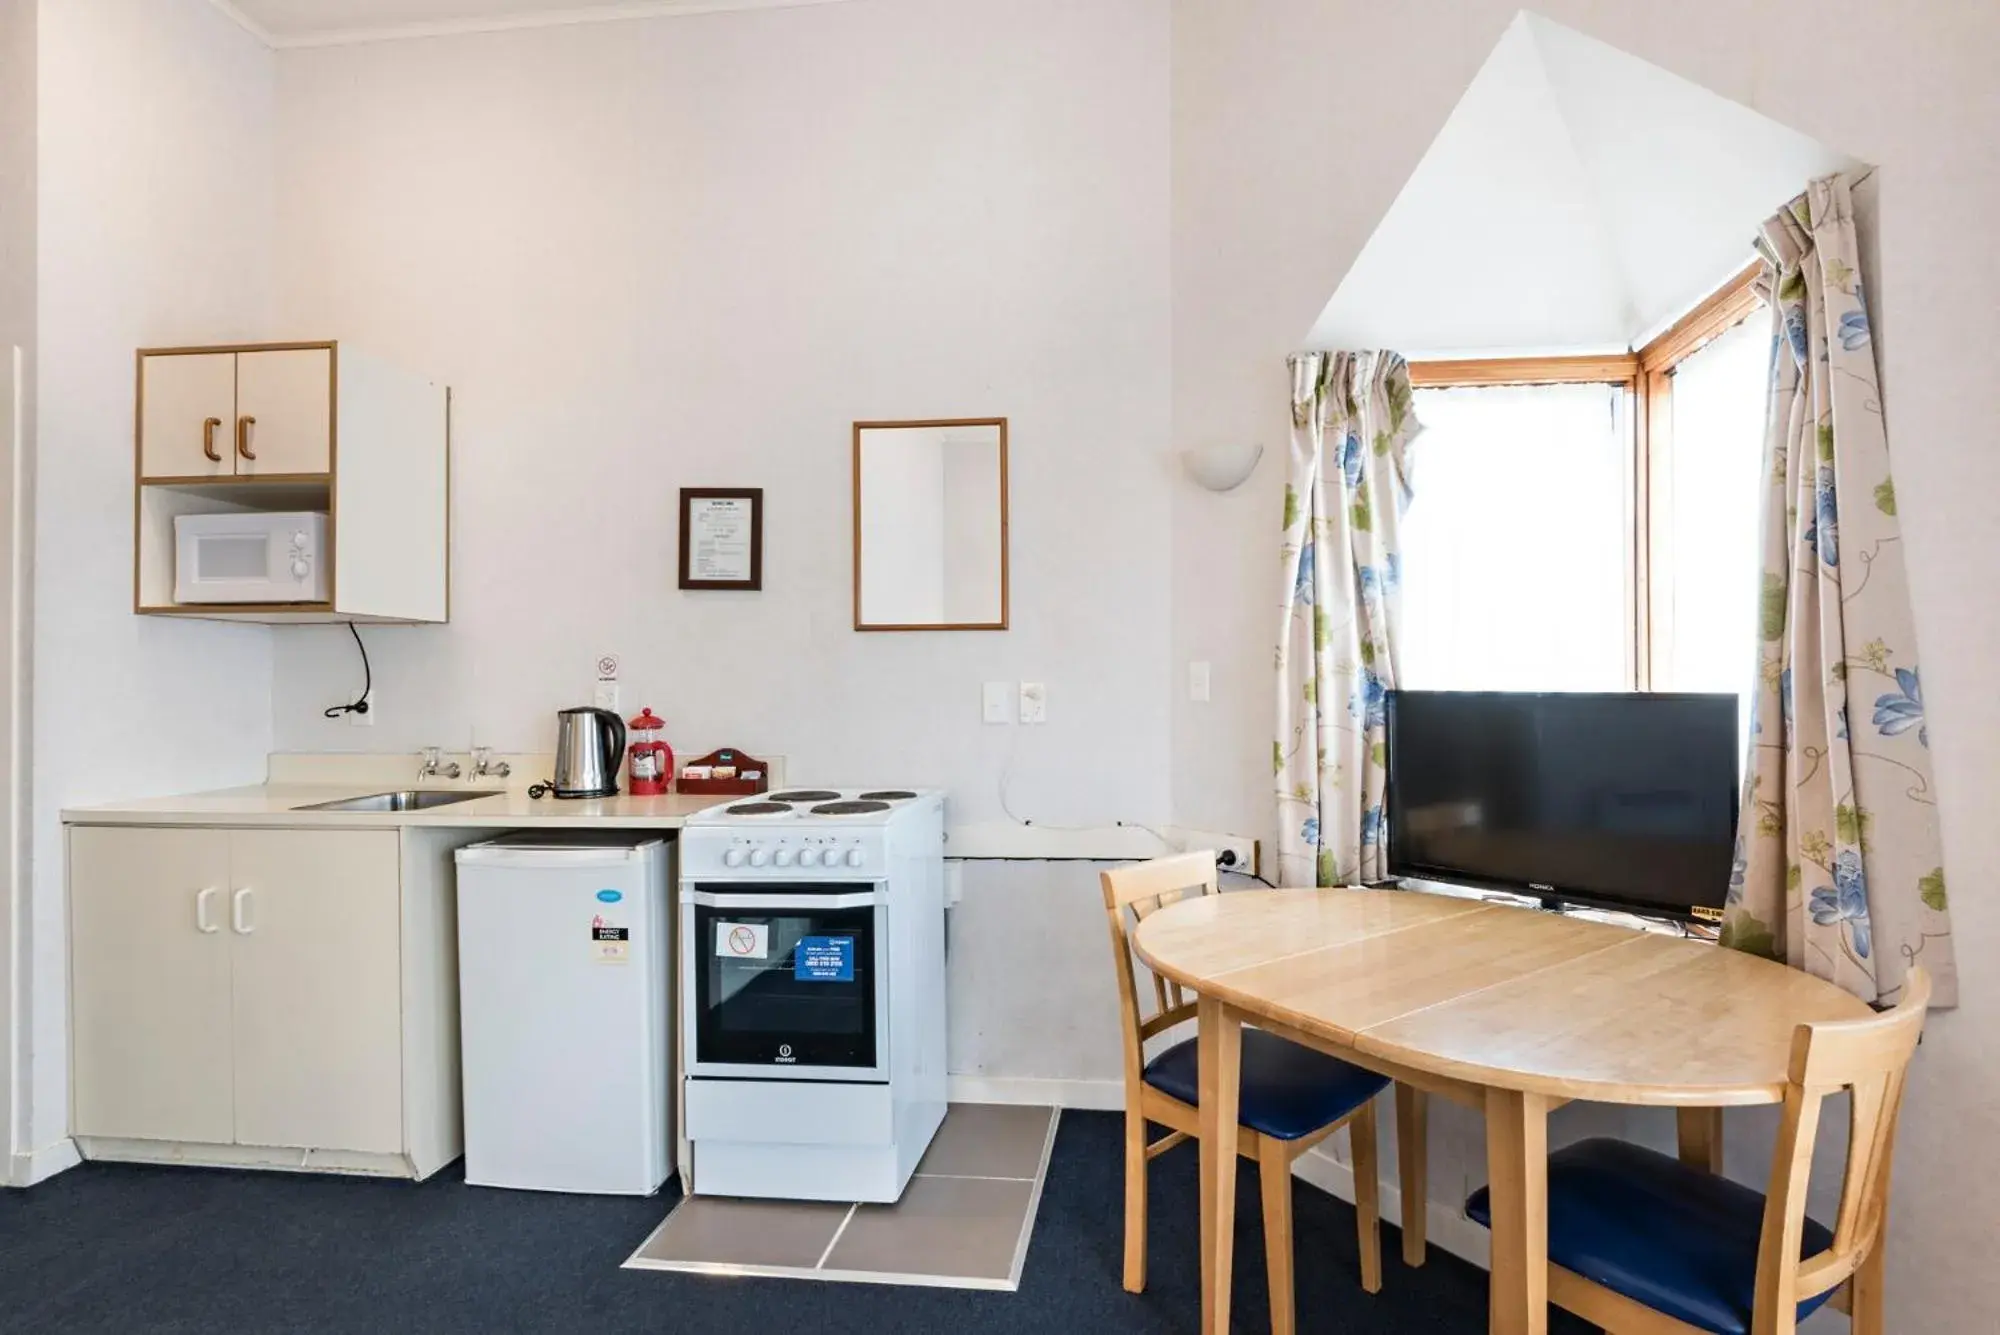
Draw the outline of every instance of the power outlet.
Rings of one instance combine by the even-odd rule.
[[[614,712],[620,712],[620,690],[618,681],[606,681],[600,680],[594,685],[592,702],[594,706]]]
[[[375,689],[371,686],[370,690],[364,701],[368,707],[364,710],[349,710],[344,716],[350,727],[373,727],[378,707],[378,701]]]
[[[1252,838],[1225,835],[1206,842],[1216,850],[1219,870],[1227,873],[1254,876],[1261,874],[1259,841]]]
[[[1019,721],[1025,725],[1036,725],[1045,724],[1047,720],[1047,689],[1045,683],[1033,682],[1022,682],[1019,686]]]

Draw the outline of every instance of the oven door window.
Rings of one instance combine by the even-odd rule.
[[[874,1068],[877,1062],[875,991],[877,949],[875,910],[871,907],[819,910],[808,907],[739,909],[698,905],[695,910],[696,958],[697,1062],[709,1064]]]

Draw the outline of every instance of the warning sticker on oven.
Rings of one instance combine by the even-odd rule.
[[[593,918],[591,933],[592,958],[596,963],[619,965],[628,963],[630,958],[630,935],[629,928],[613,925],[600,914]]]
[[[715,955],[726,958],[765,960],[769,954],[768,924],[750,923],[736,923],[717,921]]]
[[[848,983],[854,982],[854,938],[849,936],[808,936],[800,939],[794,953],[794,981]]]

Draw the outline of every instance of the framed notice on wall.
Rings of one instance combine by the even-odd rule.
[[[683,488],[680,492],[679,587],[685,590],[738,590],[761,591],[762,561],[762,488]]]

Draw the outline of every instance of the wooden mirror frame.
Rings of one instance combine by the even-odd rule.
[[[853,628],[856,632],[1004,631],[1009,628],[1010,602],[1009,424],[1006,417],[855,421],[852,430]],[[998,429],[999,501],[1000,611],[996,622],[908,624],[864,622],[862,611],[862,438],[864,431],[890,429],[927,429],[981,426]]]

